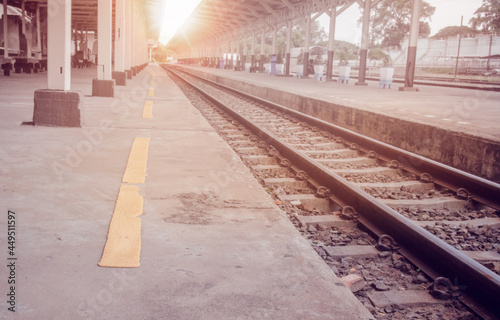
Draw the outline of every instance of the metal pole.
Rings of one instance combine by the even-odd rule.
[[[334,52],[335,30],[336,22],[336,18],[337,14],[336,5],[333,5],[331,9],[330,17],[329,34],[328,55],[327,61],[326,80],[327,81],[331,80],[333,72],[332,67],[333,69]]]
[[[405,76],[405,86],[398,89],[401,91],[417,91],[417,89],[413,88],[414,77],[416,60],[417,47],[419,28],[419,23],[421,12],[421,4],[422,0],[414,0],[413,5],[413,9],[411,17],[411,22],[409,43],[407,61]]]
[[[487,69],[489,72],[490,68],[491,53],[492,49],[492,37],[494,36],[490,35],[489,50],[489,52],[487,62]]]
[[[266,31],[262,30],[261,39],[260,56],[260,61],[259,72],[263,72],[265,71],[264,67],[264,63],[265,55],[264,57],[265,51],[265,32]]]
[[[3,0],[3,19],[4,46],[3,44],[4,50],[4,58],[9,58],[9,46],[8,37],[9,39],[8,30],[8,7],[7,0]]]
[[[290,63],[291,43],[291,35],[292,33],[293,23],[291,19],[288,23],[287,27],[287,31],[286,50],[286,57],[285,64],[286,62],[285,69],[285,73],[286,75],[290,75]]]
[[[359,70],[358,82],[356,82],[356,85],[368,85],[365,81],[366,73],[367,59],[367,55],[369,40],[370,11],[371,9],[371,0],[365,0],[364,4],[365,4],[363,12],[362,38],[361,39],[360,61]]]
[[[455,71],[454,77],[456,78],[458,73],[458,68],[459,60],[461,45],[461,40],[462,34],[461,36],[461,31],[460,29],[459,36],[458,46],[456,62]],[[461,29],[463,25],[463,15],[461,18]]]
[[[309,59],[310,39],[310,35],[311,19],[311,15],[312,14],[308,13],[306,19],[305,41],[305,44],[303,52],[303,76],[306,77],[308,76],[308,67]]]

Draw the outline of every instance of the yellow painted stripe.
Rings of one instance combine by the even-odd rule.
[[[152,109],[153,105],[153,101],[149,100],[147,100],[144,105],[142,116],[142,118],[147,119],[152,119],[153,117],[153,111]]]
[[[148,95],[148,96],[153,97],[154,95],[154,88],[149,88]]]
[[[109,227],[107,239],[101,259],[98,265],[102,267],[114,267],[131,268],[140,266],[141,236],[141,220],[138,216],[142,215],[143,211],[143,199],[139,192],[139,187],[134,185],[122,185],[119,191],[114,210]]]
[[[150,85],[152,88],[155,84],[155,82],[152,78]]]
[[[145,181],[146,170],[148,153],[148,149],[150,138],[135,138],[129,156],[126,168],[123,177],[122,182],[127,183],[144,183]]]

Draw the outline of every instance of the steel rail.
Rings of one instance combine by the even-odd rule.
[[[389,162],[396,160],[408,171],[418,174],[428,173],[431,177],[433,182],[456,192],[460,189],[466,189],[470,195],[472,197],[479,202],[500,211],[500,184],[488,180],[468,173],[407,151],[362,135],[355,132],[325,121],[249,94],[203,78],[183,70],[190,75],[207,82],[253,100],[270,107],[294,116],[302,121],[307,122],[323,130],[328,131],[336,135],[344,137],[346,141],[357,144],[362,152],[375,151],[380,159]]]
[[[176,74],[178,77],[245,126],[262,140],[276,148],[283,156],[288,158],[298,167],[307,172],[309,176],[331,190],[338,197],[343,199],[344,204],[348,204],[352,207],[371,225],[385,233],[390,235],[402,246],[419,260],[432,267],[436,273],[448,278],[460,285],[468,297],[474,299],[475,303],[492,312],[498,309],[498,297],[500,297],[500,277],[474,260],[468,257],[389,207],[366,193],[354,184],[349,182],[287,143],[280,140],[274,135],[243,116],[195,85]]]

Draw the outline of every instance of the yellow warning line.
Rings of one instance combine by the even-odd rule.
[[[135,138],[129,156],[125,171],[123,177],[122,182],[127,183],[145,183],[146,168],[147,164],[148,150],[150,138]]]
[[[148,95],[148,96],[153,97],[154,95],[154,88],[149,88]]]
[[[108,235],[101,259],[98,265],[102,267],[129,267],[131,268],[140,266],[141,236],[141,222],[139,217],[143,212],[143,199],[139,192],[139,187],[132,185],[122,185],[119,191],[109,228]]]
[[[155,84],[155,81],[152,79],[150,83],[150,85],[152,88]]]
[[[149,100],[147,100],[144,105],[142,116],[142,118],[147,119],[152,119],[153,117],[153,113],[152,109],[153,105],[153,101]]]

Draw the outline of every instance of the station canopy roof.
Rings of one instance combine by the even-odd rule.
[[[98,0],[71,0],[72,8],[72,27],[84,31],[84,30],[97,32],[97,14]],[[147,31],[146,30],[148,38],[158,39],[163,21],[165,0],[136,0],[136,2],[143,11],[142,19],[144,19]],[[47,4],[48,0],[25,0],[25,10],[32,15],[35,14],[37,6],[40,6],[41,13],[41,17],[45,17],[47,12]],[[14,7],[21,8],[22,4],[22,0],[7,0],[9,5]],[[114,4],[113,0],[113,24],[114,22]]]
[[[178,52],[186,50],[211,39],[234,39],[238,35],[250,35],[254,32],[259,33],[263,31],[268,32],[276,26],[282,27],[290,20],[299,20],[305,18],[308,13],[316,13],[321,14],[334,6],[348,6],[356,2],[356,0],[203,0],[197,7],[176,34],[170,40],[167,44],[168,48]]]

